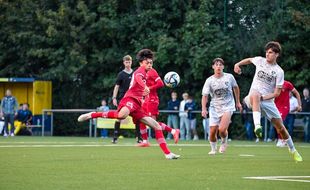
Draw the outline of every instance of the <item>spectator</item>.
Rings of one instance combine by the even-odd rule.
[[[196,108],[196,104],[192,97],[193,96],[189,96],[188,98],[188,102],[185,105],[185,111],[187,112],[189,124],[190,131],[193,133],[193,140],[199,140],[196,128],[196,114],[191,111],[194,111]]]
[[[288,114],[286,118],[285,119],[284,123],[285,125],[288,129],[289,134],[292,136],[293,136],[293,132],[295,117],[296,117],[295,113],[297,112],[299,108],[298,108],[299,106],[297,98],[294,96],[292,92],[289,93],[290,99],[289,98],[290,108],[290,113],[292,114]]]
[[[17,114],[17,112],[18,104],[16,99],[13,95],[12,97],[12,93],[10,89],[7,89],[6,92],[6,96],[2,98],[0,112],[0,117],[4,116],[4,137],[6,137],[9,135],[14,136],[14,116],[18,115]],[[9,134],[8,127],[8,123],[10,123],[11,127],[10,133]]]
[[[209,118],[210,117],[205,117],[207,118],[203,118],[202,122],[203,124],[204,134],[204,138],[205,140],[209,140],[210,133]]]
[[[16,119],[14,123],[15,127],[15,129],[14,134],[17,135],[20,131],[23,128],[29,125],[31,125],[32,121],[32,113],[29,109],[29,105],[28,103],[24,103],[23,105],[22,103],[22,108],[18,110]]]
[[[0,135],[2,135],[2,133],[4,125],[4,119],[2,116],[0,119]]]
[[[104,98],[101,102],[101,106],[97,108],[97,111],[104,112],[109,111],[109,106],[107,106],[107,103],[105,99]],[[107,138],[108,136],[108,130],[103,128],[101,131],[101,137],[103,138]]]
[[[171,98],[168,102],[168,105],[167,110],[176,111],[178,111],[180,106],[180,102],[177,98],[177,94],[176,92],[172,92],[171,94]],[[173,127],[171,128],[177,129],[179,128],[178,123],[178,113],[168,113],[167,125]],[[171,140],[172,136],[169,132],[168,137],[169,140],[170,138]]]
[[[187,103],[189,94],[187,93],[186,92],[182,94],[183,99],[180,103],[179,111],[180,123],[180,132],[181,140],[190,140],[190,130],[188,116],[187,112],[185,112],[185,104]],[[186,139],[185,137],[186,134]]]
[[[242,103],[243,109],[241,117],[242,115],[242,121],[246,130],[246,135],[248,140],[252,141],[254,137],[253,129],[254,131],[253,123],[253,119],[251,113],[248,113],[251,111],[250,108],[247,107],[245,102],[243,100],[243,105]]]
[[[310,103],[309,90],[308,88],[304,88],[303,90],[303,94],[304,98],[302,100],[302,112],[308,112],[309,114],[310,110]],[[304,138],[305,142],[309,142],[310,138],[309,132],[310,128],[310,124],[309,119],[310,119],[310,115],[308,114],[309,115],[305,115],[304,120]]]

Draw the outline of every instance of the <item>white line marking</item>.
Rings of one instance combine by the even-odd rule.
[[[282,181],[297,182],[301,182],[310,183],[310,177],[310,176],[259,176],[257,177],[242,177],[245,179],[250,179],[265,180]],[[305,178],[305,180],[301,180],[304,178]],[[308,177],[309,179],[307,179]]]
[[[246,154],[239,154],[240,157],[254,157],[254,155]]]
[[[15,148],[36,147],[98,147],[102,146],[111,147],[125,147],[134,146],[137,144],[133,143],[128,143],[112,144],[108,142],[44,142],[40,141],[26,142],[2,142],[4,141],[0,142],[0,148],[11,148],[17,147]],[[175,147],[210,147],[209,143],[201,144],[170,144],[169,142],[168,146]],[[229,145],[232,147],[242,148],[243,147],[276,147],[273,145],[250,145],[247,144],[243,145]],[[241,154],[238,156],[255,156],[253,155]],[[310,148],[310,146],[299,146],[297,147]],[[153,143],[152,146],[158,146],[157,143]]]

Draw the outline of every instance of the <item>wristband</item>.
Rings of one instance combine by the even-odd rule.
[[[260,98],[261,102],[262,101],[264,100],[262,95]]]

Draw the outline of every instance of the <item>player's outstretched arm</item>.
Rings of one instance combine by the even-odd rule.
[[[201,113],[202,117],[206,118],[206,117],[208,113],[207,108],[208,96],[204,95],[202,95],[201,104],[202,108],[202,112]]]
[[[292,92],[297,99],[298,103],[298,107],[297,110],[299,113],[302,109],[301,97],[298,91],[294,88],[292,91]]]
[[[112,98],[113,104],[113,105],[117,107],[118,106],[117,99],[116,99],[119,89],[120,86],[119,85],[115,85],[113,92]]]
[[[240,66],[245,65],[251,64],[252,63],[251,60],[253,58],[248,58],[244,59],[240,61],[234,65],[234,72],[238,74],[241,74],[242,72]]]
[[[240,90],[238,86],[234,86],[236,87],[233,87],[233,89],[235,97],[236,106],[239,111],[242,112],[242,106],[240,100]]]

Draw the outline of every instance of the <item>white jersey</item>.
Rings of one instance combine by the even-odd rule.
[[[236,111],[235,104],[232,88],[238,86],[236,81],[232,74],[227,73],[223,73],[223,77],[217,78],[213,75],[206,79],[205,83],[202,90],[202,95],[206,96],[210,95],[211,97],[210,105],[210,109],[214,110],[218,113],[221,114],[228,111]]]
[[[255,75],[254,76],[250,90],[250,92],[254,90],[258,92],[262,95],[266,95],[274,92],[274,91],[276,87],[281,88],[284,82],[284,72],[280,66],[276,63],[275,64],[271,64],[267,63],[266,58],[260,57],[255,57],[251,59],[251,61],[256,67]]]

